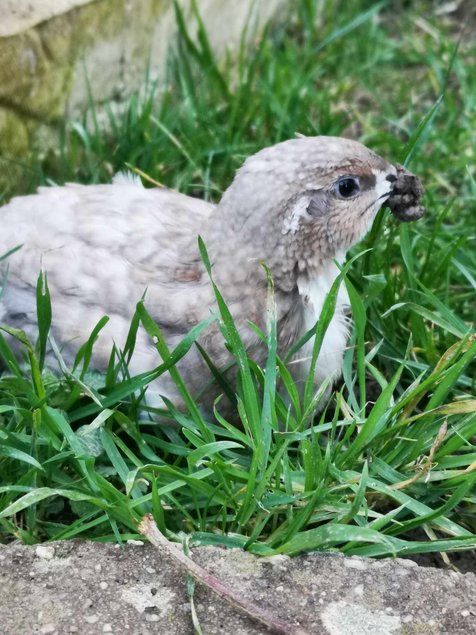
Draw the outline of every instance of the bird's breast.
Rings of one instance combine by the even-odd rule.
[[[345,286],[341,285],[338,292],[336,305],[334,314],[330,322],[320,349],[316,371],[316,382],[321,383],[326,376],[334,378],[340,374],[343,354],[347,343],[349,320],[346,315],[350,302]],[[321,315],[325,301],[334,281],[339,274],[339,268],[332,262],[314,277],[300,276],[298,280],[298,289],[302,307],[302,331],[301,336],[315,326]],[[311,338],[304,346],[298,355],[303,363],[301,371],[305,373],[309,366],[311,360],[314,338]]]

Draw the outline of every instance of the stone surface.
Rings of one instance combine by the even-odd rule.
[[[259,559],[241,551],[207,547],[192,550],[193,559],[228,586],[239,591],[249,600],[291,624],[290,635],[298,629],[308,634],[357,635],[467,634],[476,632],[476,576],[420,567],[409,560],[385,560],[377,561],[326,554],[313,554],[290,559],[282,556],[270,559]],[[159,633],[165,635],[190,635],[194,633],[185,575],[170,558],[150,545],[131,544],[121,548],[114,545],[75,541],[51,543],[46,550],[17,543],[0,547],[0,609],[2,634],[13,635],[41,633],[94,635],[104,633],[142,635]],[[207,590],[197,585],[194,597],[196,611],[203,633],[216,634],[250,635],[269,632]]]
[[[133,92],[141,88],[147,80],[161,83],[165,77],[167,54],[177,35],[173,0],[26,0],[0,0],[0,189],[16,178],[30,150],[40,155],[57,143],[58,124],[65,118],[77,118],[92,101],[100,111],[101,104],[112,101],[120,104]],[[279,15],[290,0],[269,0],[257,3],[253,0],[199,0],[198,6],[213,49],[219,57],[226,49],[236,49],[246,25],[250,39],[272,16]],[[192,0],[179,0],[193,37],[198,23],[191,12]]]
[[[2,19],[0,23],[0,37],[6,37],[16,34],[25,30],[55,16],[92,1],[92,0],[2,0],[1,5]]]

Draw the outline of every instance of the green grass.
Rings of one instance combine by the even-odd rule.
[[[277,357],[274,319],[263,336],[270,352],[265,369],[248,360],[226,306],[215,288],[224,335],[241,369],[236,393],[240,424],[217,417],[209,422],[190,397],[173,364],[194,342],[197,329],[169,356],[157,327],[139,302],[126,352],[114,352],[105,377],[89,367],[94,334],[78,356],[76,373],[67,368],[59,378],[42,366],[50,317],[49,299],[39,280],[38,305],[40,324],[38,343],[24,343],[26,362],[18,364],[2,338],[0,353],[9,369],[0,379],[0,537],[28,542],[76,537],[115,541],[137,536],[137,524],[143,514],[152,511],[161,530],[174,538],[186,531],[196,542],[244,547],[257,554],[294,553],[310,549],[337,549],[345,553],[375,556],[469,549],[476,547],[476,336],[476,190],[474,160],[476,120],[476,45],[468,34],[458,45],[459,25],[447,16],[432,16],[430,3],[414,2],[410,10],[396,9],[396,3],[299,1],[286,27],[269,29],[250,50],[242,46],[236,63],[214,60],[203,29],[194,45],[182,27],[180,45],[171,63],[167,87],[161,95],[150,82],[146,94],[132,97],[123,115],[108,111],[109,131],[99,132],[96,112],[66,126],[61,147],[25,172],[24,191],[41,182],[75,180],[92,183],[106,180],[128,164],[185,193],[217,200],[244,157],[266,145],[300,134],[352,134],[393,162],[411,158],[410,168],[421,176],[426,188],[427,218],[409,226],[400,225],[385,212],[380,213],[369,236],[353,251],[339,282],[349,287],[355,324],[344,362],[343,381],[326,408],[316,414],[317,395],[308,389],[300,400],[284,361]],[[171,372],[189,408],[186,414],[170,409],[178,427],[159,426],[139,418],[141,390],[161,372]],[[139,326],[155,336],[161,356],[169,360],[153,374],[118,381],[118,369],[124,366]],[[315,354],[334,304],[331,292],[317,329]],[[282,383],[287,401],[275,389]]]

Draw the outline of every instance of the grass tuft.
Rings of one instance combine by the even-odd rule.
[[[178,541],[185,531],[192,542],[242,547],[261,555],[328,549],[366,556],[388,556],[473,549],[476,545],[476,287],[474,133],[476,126],[476,77],[470,70],[476,56],[474,39],[461,37],[451,17],[423,11],[428,3],[418,2],[400,13],[392,3],[298,1],[286,26],[265,30],[250,49],[241,45],[237,64],[215,59],[196,7],[198,37],[191,40],[177,4],[175,9],[180,36],[164,90],[149,82],[144,94],[132,96],[123,113],[108,107],[106,132],[100,132],[93,106],[85,120],[67,124],[61,148],[31,168],[35,177],[24,189],[43,182],[101,182],[128,165],[159,182],[203,198],[217,200],[244,157],[262,147],[300,133],[354,135],[390,160],[407,160],[426,184],[428,216],[412,226],[400,225],[381,212],[368,236],[351,254],[324,306],[322,318],[306,338],[314,336],[314,363],[332,311],[339,283],[348,286],[355,324],[343,364],[343,381],[325,404],[326,385],[316,395],[309,380],[301,396],[289,373],[288,360],[278,357],[272,283],[270,275],[267,331],[260,334],[269,352],[263,369],[247,356],[233,320],[208,267],[217,302],[221,332],[235,360],[238,374],[236,396],[223,373],[211,368],[222,389],[236,401],[235,418],[226,419],[216,402],[214,417],[203,414],[174,365],[194,345],[206,322],[195,327],[174,351],[169,351],[157,326],[139,301],[124,352],[114,350],[105,376],[90,368],[95,341],[108,318],[101,319],[78,354],[73,369],[66,368],[53,341],[61,372],[54,375],[44,364],[51,312],[46,275],[40,274],[37,289],[39,331],[36,343],[6,325],[0,335],[0,357],[6,370],[0,377],[0,540],[19,538],[28,543],[81,536],[104,541],[139,537],[137,526],[143,514],[152,513],[161,532]],[[144,415],[143,396],[149,382],[164,372],[170,373],[187,406],[183,413],[170,406],[169,415],[177,425],[157,425]],[[130,378],[127,369],[138,328],[146,328],[164,362],[151,372]],[[26,353],[20,363],[11,349],[13,337]],[[201,244],[202,259],[208,264],[205,246]]]

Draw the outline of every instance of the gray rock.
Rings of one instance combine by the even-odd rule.
[[[436,634],[464,635],[476,632],[476,575],[420,567],[410,560],[372,560],[319,553],[293,558],[283,557],[260,559],[238,550],[205,547],[192,550],[193,559],[223,583],[291,625],[290,634],[299,628],[304,632],[335,635]],[[194,633],[185,575],[170,558],[150,545],[133,544],[121,548],[117,545],[75,541],[53,543],[54,556],[49,560],[35,547],[16,543],[0,547],[0,600],[1,630],[4,635],[27,635],[35,633],[96,635],[105,633],[139,635],[190,635]],[[251,635],[270,632],[209,591],[197,585],[194,597],[196,611],[203,633],[216,634]]]

